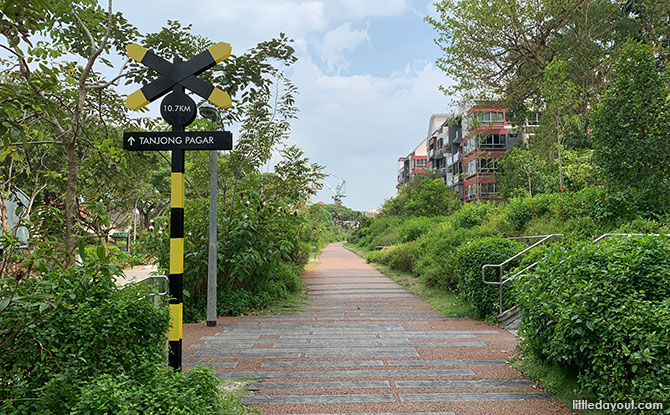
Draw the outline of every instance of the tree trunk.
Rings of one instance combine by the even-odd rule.
[[[68,254],[73,254],[76,246],[75,241],[74,229],[76,221],[77,209],[76,191],[77,187],[78,177],[79,161],[74,138],[73,136],[63,142],[67,160],[67,181],[65,199],[66,225],[66,249]]]

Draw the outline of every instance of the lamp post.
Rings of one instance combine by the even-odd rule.
[[[217,151],[213,149],[210,153],[210,201],[209,224],[208,276],[207,279],[207,311],[206,326],[216,326],[217,322],[217,236]],[[219,117],[219,112],[217,108],[206,102],[199,107],[200,115],[218,125]]]

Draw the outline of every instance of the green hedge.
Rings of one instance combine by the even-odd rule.
[[[485,237],[473,240],[459,247],[454,255],[455,269],[459,276],[458,286],[461,293],[474,308],[478,318],[489,318],[496,315],[499,311],[499,286],[482,283],[482,266],[486,264],[497,264],[502,262],[524,249],[525,245],[518,242],[500,237]],[[499,281],[499,276],[497,269],[488,268],[486,276],[487,281]],[[509,269],[516,264],[511,264]],[[511,292],[507,289],[506,293]]]
[[[580,243],[557,250],[546,261],[539,264],[532,275],[520,282],[518,298],[523,315],[522,331],[524,348],[547,362],[576,370],[580,385],[604,400],[617,402],[634,400],[642,402],[667,402],[670,390],[670,242],[664,237],[609,238],[598,244]]]

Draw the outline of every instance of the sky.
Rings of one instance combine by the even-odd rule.
[[[159,31],[170,19],[193,25],[193,32],[217,42],[231,43],[234,54],[239,54],[261,42],[276,37],[281,31],[293,39],[298,62],[284,72],[300,90],[295,103],[300,111],[298,119],[293,121],[290,143],[300,146],[311,161],[325,166],[325,172],[346,180],[347,197],[343,201],[344,205],[356,210],[379,208],[384,200],[394,196],[399,157],[405,156],[427,135],[430,114],[448,112],[450,100],[437,88],[452,83],[434,64],[441,52],[434,42],[435,31],[423,18],[435,12],[431,1],[414,0],[196,0],[191,2],[171,0],[116,0],[113,5],[115,11],[119,11],[143,33]],[[332,203],[331,193],[325,187],[312,200]],[[339,180],[330,176],[327,180],[334,188]]]

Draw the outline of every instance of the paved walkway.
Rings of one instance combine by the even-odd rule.
[[[304,273],[303,277],[309,289],[309,304],[303,309],[272,316],[249,316],[220,319],[217,328],[206,328],[203,324],[185,327],[184,368],[192,367],[197,362],[208,362],[220,377],[263,378],[249,387],[255,393],[244,398],[245,402],[260,409],[263,414],[427,414],[435,415],[459,414],[570,414],[568,410],[550,398],[505,362],[513,352],[515,337],[504,330],[468,319],[444,319],[425,303],[377,271],[339,244],[331,244],[322,252],[320,264]]]

